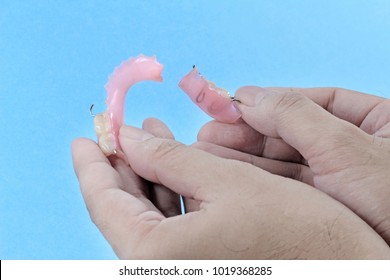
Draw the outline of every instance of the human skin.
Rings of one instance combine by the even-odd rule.
[[[309,184],[344,204],[370,225],[389,245],[390,242],[390,100],[349,90],[333,88],[315,88],[317,89],[243,87],[238,90],[234,96],[243,103],[236,104],[242,113],[243,122],[232,125],[213,122],[206,124],[199,133],[197,147],[222,157],[248,162],[265,170]]]
[[[164,124],[154,118],[145,121],[143,129],[122,125],[119,138],[121,146],[128,160],[129,166],[121,159],[114,157],[107,158],[94,141],[82,138],[77,139],[72,143],[73,162],[85,202],[92,219],[120,258],[141,259],[324,259],[390,259],[390,249],[376,232],[345,206],[316,189],[298,181],[272,174],[245,162],[222,158],[192,147],[186,146],[172,139],[172,134]],[[176,193],[199,202],[199,209],[183,215],[173,215],[169,212]],[[159,189],[169,189],[171,193],[166,193],[165,200],[160,195],[158,204],[148,190],[154,188],[155,183]]]

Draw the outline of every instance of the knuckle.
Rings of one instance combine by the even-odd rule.
[[[278,115],[282,115],[285,113],[302,108],[307,101],[307,98],[301,94],[296,92],[287,92],[278,95],[275,101],[274,110]]]
[[[158,144],[155,149],[153,154],[153,158],[156,160],[171,160],[177,158],[182,150],[184,146],[184,145],[180,143],[173,140],[169,140],[163,139]]]
[[[362,143],[365,139],[362,134],[360,130],[355,126],[351,124],[347,123],[341,123],[338,128],[335,128],[335,132],[328,137],[330,137],[329,142],[333,144],[333,148],[337,150],[338,149],[353,150],[359,149],[362,144],[365,146],[366,143]]]
[[[299,181],[303,181],[303,174],[302,165],[300,164],[294,164],[293,166],[292,164],[291,174],[291,178],[296,180]]]

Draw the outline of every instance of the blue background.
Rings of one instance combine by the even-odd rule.
[[[390,97],[390,1],[345,1],[335,0],[313,1],[283,1],[279,0],[247,1],[56,1],[12,1],[0,0],[0,174],[0,259],[116,259],[110,247],[90,220],[81,196],[71,163],[70,143],[76,136],[94,137],[93,120],[89,114],[89,106],[95,102],[95,112],[104,111],[106,94],[103,87],[114,67],[127,58],[138,54],[155,55],[164,66],[164,84],[142,83],[135,86],[126,102],[126,123],[140,126],[144,118],[151,116],[159,117],[170,126],[178,140],[187,143],[195,142],[198,129],[210,119],[192,104],[176,85],[195,63],[205,76],[233,92],[241,85],[252,84],[264,86],[338,86]]]

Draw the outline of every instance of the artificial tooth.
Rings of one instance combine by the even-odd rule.
[[[99,143],[98,143],[102,151],[107,155],[113,154],[116,148],[115,141],[114,137],[110,134],[101,134],[98,140]]]
[[[98,135],[109,133],[111,130],[111,123],[107,113],[103,113],[101,114],[97,114],[94,119],[95,130]]]

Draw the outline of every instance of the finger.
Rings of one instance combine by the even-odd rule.
[[[200,210],[200,203],[202,202],[193,199],[185,198],[184,197],[184,201],[185,213],[188,213],[198,211]]]
[[[72,156],[75,172],[81,184],[81,190],[87,194],[90,190],[91,192],[98,191],[104,191],[111,188],[120,189],[122,181],[118,174],[111,166],[109,161],[96,144],[92,140],[80,138],[75,140],[72,144]],[[94,187],[88,187],[96,182],[98,184]],[[88,175],[92,174],[97,173],[93,176],[89,177]]]
[[[114,189],[123,194],[128,193],[140,199],[147,207],[152,206],[145,197],[144,187],[144,183],[139,177],[130,172],[123,160],[115,157],[110,158],[111,161],[115,168],[101,151],[99,147],[92,140],[80,138],[75,140],[72,144],[72,153],[74,169],[79,180],[82,193],[87,205],[91,202],[92,205],[97,195]]]
[[[386,116],[389,118],[389,122],[374,133],[376,137],[390,138],[390,113],[389,116]],[[387,112],[390,112],[390,103],[389,103],[386,109],[387,109]],[[378,118],[380,118],[379,115]]]
[[[232,177],[232,172],[228,172],[230,167],[230,162],[194,148],[188,147],[176,141],[167,139],[157,138],[143,130],[128,126],[123,126],[120,131],[120,139],[121,145],[129,160],[131,166],[137,174],[153,182],[161,184],[186,197],[200,201],[209,201],[215,198],[217,193],[219,193],[222,186],[220,181],[213,181],[213,178]],[[213,176],[210,176],[211,172]]]
[[[256,87],[243,87],[236,92],[236,98],[243,102],[236,104],[242,112],[242,118],[251,126],[262,134],[275,138],[279,137],[297,150],[308,160],[340,147],[340,145],[346,145],[350,142],[356,139],[362,139],[367,136],[363,131],[350,123],[340,119],[332,115],[310,99],[301,94],[292,92],[284,93],[271,92],[262,88]]]
[[[245,123],[231,124],[214,121],[210,121],[203,126],[200,130],[198,134],[198,141],[203,141],[208,142],[249,153],[259,155],[263,155],[264,153],[263,149],[266,138],[261,134],[257,131]]]
[[[158,209],[167,217],[175,216],[181,213],[180,196],[164,186],[158,184],[154,184],[150,186],[151,200]],[[168,127],[161,121],[155,118],[149,118],[144,121],[142,126],[144,130],[159,138],[174,139],[174,136]]]
[[[149,118],[143,121],[142,127],[144,130],[157,137],[162,138],[170,139],[174,139],[174,135],[173,134],[167,126],[160,120],[156,118]]]
[[[121,177],[118,173],[112,166],[95,142],[88,139],[75,139],[72,145],[72,153],[74,169],[79,180],[81,191],[91,217],[94,222],[112,246],[116,253],[121,256],[124,249],[134,246],[141,236],[155,227],[164,217],[150,202],[148,203],[139,192],[140,186],[137,186],[131,195],[123,190],[123,182]]]
[[[271,173],[285,177],[291,178],[313,186],[313,175],[309,167],[298,163],[286,162],[259,157],[246,153],[220,146],[211,143],[203,142],[195,142],[192,146],[199,149],[209,152],[220,157],[237,160],[249,163],[255,166],[263,169]]]
[[[306,96],[335,116],[351,123],[359,127],[368,134],[372,134],[385,125],[389,121],[382,118],[378,118],[378,112],[383,113],[382,109],[385,105],[389,109],[389,101],[384,98],[355,91],[339,88],[287,88],[273,87],[267,89],[274,92],[281,93],[289,92],[302,94]],[[353,102],[353,106],[351,106],[351,102]]]
[[[122,183],[119,187],[126,192],[136,197],[141,198],[149,198],[149,191],[147,187],[147,183],[134,172],[124,160],[115,156],[110,156],[109,161],[111,165],[119,175]]]
[[[274,138],[263,135],[245,123],[233,124],[229,124],[213,121],[211,121],[201,128],[198,134],[198,141],[211,143],[233,149],[256,156],[259,156],[271,159],[287,161],[291,162],[304,163],[304,160],[298,151],[287,144],[280,138]]]

